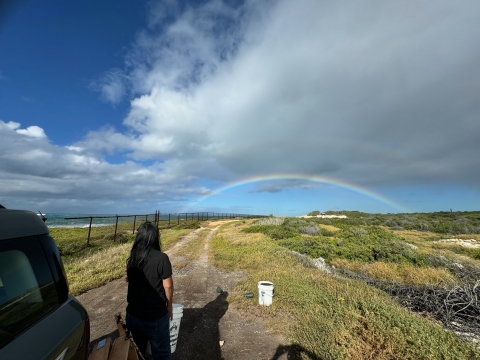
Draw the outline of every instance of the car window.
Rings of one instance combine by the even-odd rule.
[[[41,247],[35,237],[28,237],[24,238],[0,241],[0,348],[4,347],[25,329],[46,314],[56,308],[59,304],[58,297],[51,272]]]

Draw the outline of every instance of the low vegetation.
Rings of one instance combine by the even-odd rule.
[[[438,234],[480,234],[480,211],[452,212],[415,213],[401,214],[372,214],[355,211],[344,211],[338,212],[328,211],[324,214],[338,214],[347,215],[348,219],[330,219],[318,218],[319,222],[326,224],[338,225],[353,225],[357,226],[362,225],[382,225],[394,230],[406,230],[429,231]]]
[[[414,269],[418,267],[446,267],[438,262],[438,254],[448,258],[458,258],[457,262],[476,263],[480,258],[480,248],[469,248],[453,243],[438,242],[437,240],[450,236],[457,236],[452,234],[440,235],[433,232],[423,232],[411,230],[392,230],[382,224],[372,225],[377,218],[376,214],[372,215],[369,223],[363,220],[368,214],[352,212],[357,216],[352,219],[295,218],[283,219],[281,225],[263,225],[256,222],[242,231],[249,233],[262,233],[275,240],[282,246],[314,258],[322,257],[329,264],[335,259],[341,259],[352,262],[370,263],[379,262],[409,265]],[[457,237],[461,238],[480,238],[477,234],[464,234]],[[381,214],[377,217],[387,216]]]
[[[175,264],[174,267],[179,268],[183,267],[189,264],[193,260],[198,259],[202,253],[206,242],[207,237],[211,230],[209,229],[203,229],[198,232],[198,236],[189,242],[175,253],[175,255],[185,257],[185,261],[182,261]]]
[[[300,349],[324,359],[469,359],[480,358],[480,354],[472,343],[460,340],[453,332],[447,331],[434,322],[407,312],[387,293],[369,285],[364,281],[329,275],[320,272],[313,265],[290,250],[292,244],[297,245],[302,240],[317,240],[309,246],[302,244],[304,252],[313,247],[314,257],[318,251],[326,251],[337,265],[358,266],[352,270],[364,271],[368,274],[380,273],[380,277],[389,276],[394,280],[416,283],[447,280],[453,281],[454,275],[447,271],[424,265],[425,255],[416,256],[410,246],[395,245],[403,240],[380,228],[365,227],[363,231],[355,231],[345,227],[334,235],[346,243],[346,247],[351,251],[339,252],[314,246],[318,242],[334,240],[321,234],[316,238],[308,235],[294,234],[295,242],[278,235],[295,233],[295,229],[306,225],[302,220],[288,219],[280,226],[285,229],[275,231],[263,225],[244,226],[242,231],[230,224],[223,226],[214,239],[211,260],[215,266],[226,270],[243,269],[248,274],[229,298],[231,302],[235,302],[245,313],[263,317],[272,331],[283,333]],[[255,302],[242,296],[246,292],[259,293],[255,285],[262,280],[269,280],[275,284],[275,296],[272,306],[268,308],[259,308]],[[376,246],[380,255],[404,274],[393,278],[393,271],[384,269],[371,254]],[[394,244],[391,254],[387,254],[382,242],[383,237],[388,244]],[[424,277],[412,275],[420,269],[429,269]],[[354,246],[354,242],[362,242],[369,251],[364,251]],[[353,249],[359,250],[361,260],[352,259]],[[369,268],[369,263],[377,266]]]
[[[87,246],[87,240],[88,228],[50,228],[50,234],[54,239],[62,255],[62,259],[67,273],[71,294],[77,295],[93,288],[100,286],[125,275],[125,266],[135,235],[129,231],[133,224],[129,224],[126,232],[127,226],[117,228],[117,240],[113,242],[114,226],[97,227]],[[192,229],[163,229],[161,233],[162,250],[167,250],[177,242],[179,238],[189,233]]]
[[[452,285],[456,283],[456,278],[448,269],[441,267],[422,267],[421,272],[417,266],[413,266],[409,264],[401,264],[380,262],[366,263],[358,261],[349,261],[337,258],[330,263],[336,268],[349,270],[349,271],[366,276],[368,278],[391,282],[395,282],[410,285],[433,284],[438,284],[443,282]]]
[[[170,228],[172,229],[197,229],[201,227],[201,222],[199,221],[193,220],[195,221],[185,221],[181,222],[178,224]]]
[[[473,342],[465,341],[457,333],[479,334],[480,322],[479,296],[480,262],[475,248],[461,248],[456,244],[436,242],[451,237],[480,240],[478,233],[443,233],[445,227],[434,222],[444,217],[454,231],[453,223],[460,218],[468,218],[470,229],[476,230],[479,213],[458,213],[412,214],[409,224],[424,224],[421,229],[407,229],[405,221],[401,227],[397,221],[387,224],[389,218],[402,217],[407,215],[383,215],[346,212],[347,219],[303,218],[270,218],[232,222],[222,225],[211,242],[209,257],[213,265],[226,271],[243,270],[246,275],[227,299],[251,318],[262,317],[270,330],[286,336],[294,347],[310,359],[314,356],[323,359],[480,359],[480,352]],[[130,225],[117,229],[119,241],[113,242],[113,227],[92,230],[91,244],[86,245],[86,229],[52,229],[51,233],[58,245],[64,261],[72,293],[78,294],[125,275],[125,265],[134,237]],[[200,222],[192,221],[178,224],[171,224],[171,228],[162,230],[162,249],[167,250],[184,235],[199,227]],[[199,231],[200,236],[179,250],[177,254],[185,257],[185,265],[200,256],[210,229]],[[273,281],[275,288],[275,296],[271,307],[257,307],[257,283],[263,280]],[[319,260],[330,273],[322,272],[316,267]],[[248,291],[255,294],[254,300],[243,297]]]

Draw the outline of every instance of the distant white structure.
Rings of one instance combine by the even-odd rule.
[[[296,216],[299,218],[347,218],[347,216],[345,215],[334,215],[318,214],[320,215],[312,216],[306,215],[300,216]]]

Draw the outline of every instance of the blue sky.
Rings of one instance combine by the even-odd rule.
[[[435,3],[358,1],[354,3],[322,1],[149,1],[34,1],[0,2],[0,203],[11,208],[74,213],[127,213],[205,211],[287,215],[300,215],[313,210],[357,210],[371,212],[414,212],[479,210],[480,199],[480,49],[476,41],[480,36],[480,3],[468,0],[461,6],[442,0]]]

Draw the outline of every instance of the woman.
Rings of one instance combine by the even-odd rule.
[[[172,317],[173,284],[171,264],[167,255],[160,250],[160,235],[157,226],[149,222],[145,222],[138,229],[135,241],[131,250],[130,256],[127,260],[127,275],[128,287],[126,315],[126,327],[131,331],[133,338],[142,354],[145,356],[147,342],[150,342],[153,360],[171,360],[169,325],[169,321]]]

